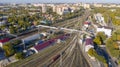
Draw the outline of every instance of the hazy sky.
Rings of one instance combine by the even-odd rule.
[[[74,3],[81,2],[94,3],[120,3],[120,0],[0,0],[0,3]]]

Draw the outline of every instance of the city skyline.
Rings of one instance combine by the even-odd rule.
[[[88,1],[82,0],[68,0],[70,1],[64,0],[28,0],[30,1],[26,0],[0,0],[0,3],[76,3],[80,2],[91,3],[117,3],[118,4],[119,3],[120,5],[120,1],[118,0],[86,0]]]

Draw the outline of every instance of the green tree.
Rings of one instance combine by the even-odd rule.
[[[119,46],[117,42],[114,42],[113,44],[115,49],[119,50]]]
[[[98,32],[96,36],[99,37],[101,37],[102,41],[105,41],[107,37],[106,36],[104,32]]]
[[[24,59],[25,55],[23,52],[18,52],[20,53],[16,53],[15,56],[16,59]]]
[[[9,29],[11,34],[14,34],[15,32],[15,28],[12,26],[11,25]]]
[[[7,42],[7,43],[3,45],[3,48],[5,52],[5,56],[8,57],[14,54],[14,52],[15,54],[14,49],[11,43],[9,42]]]
[[[92,41],[98,45],[101,45],[102,43],[100,37],[97,37]]]

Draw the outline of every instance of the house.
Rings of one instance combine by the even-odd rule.
[[[62,40],[66,39],[68,36],[66,35],[62,35],[60,36],[59,36],[55,38],[49,40],[45,42],[34,46],[35,47],[30,48],[30,49],[35,51],[37,53],[41,50],[53,44],[59,40],[59,39]]]
[[[0,47],[3,47],[4,43],[8,42],[10,39],[8,38],[2,38],[4,39],[0,39]]]
[[[3,20],[1,23],[0,21],[0,26],[2,26],[6,24],[5,20],[4,22]]]
[[[33,50],[37,53],[41,50],[49,46],[55,42],[56,40],[57,39],[53,39],[49,40],[41,44],[35,45],[35,46],[30,49]]]
[[[87,27],[92,23],[87,21],[85,23],[84,21],[84,26]]]
[[[26,37],[21,40],[25,43],[29,43],[28,42],[39,38],[39,34],[37,34],[27,37]]]
[[[48,35],[44,32],[43,33],[31,35],[31,36],[23,38],[22,41],[25,43],[29,43],[27,42],[32,41],[38,39],[40,38],[38,37],[46,36]]]
[[[89,52],[87,51],[91,48],[94,48],[93,43],[93,39],[89,38],[86,38],[85,41],[85,52]]]

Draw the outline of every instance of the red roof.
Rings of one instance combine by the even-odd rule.
[[[49,46],[57,40],[55,39],[62,39],[66,36],[62,35],[60,36],[59,36],[48,41],[41,44],[39,44],[33,47],[38,51],[41,50]]]
[[[3,38],[5,39],[1,39],[0,42],[3,43],[7,42],[11,39],[7,38]]]
[[[90,22],[86,22],[88,21],[84,22],[84,24],[90,24]]]
[[[93,40],[88,38],[87,40],[86,38],[86,44],[84,45],[93,45]]]

